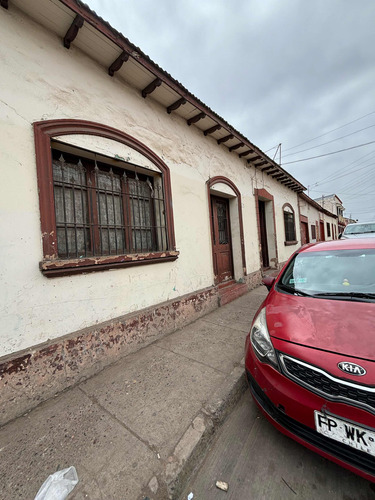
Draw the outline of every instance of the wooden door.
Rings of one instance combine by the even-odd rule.
[[[269,257],[268,250],[267,231],[266,225],[265,208],[265,201],[258,201],[259,211],[259,216],[260,232],[261,248],[262,264],[263,268],[269,268]]]
[[[300,221],[301,231],[301,244],[304,245],[308,243],[309,243],[308,226],[309,225],[305,222]]]
[[[324,225],[324,221],[320,221],[320,241],[325,241]]]
[[[212,238],[213,244],[214,266],[214,270],[216,278],[216,282],[219,283],[233,278],[233,270],[230,223],[229,214],[229,203],[227,199],[211,196],[212,227],[213,233]]]

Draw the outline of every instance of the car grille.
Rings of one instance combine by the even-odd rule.
[[[248,371],[247,376],[251,391],[254,398],[267,414],[275,421],[291,433],[306,442],[338,459],[375,477],[375,464],[374,457],[363,452],[350,447],[346,445],[326,437],[314,430],[293,419],[276,407],[260,388]]]
[[[340,401],[363,408],[375,414],[375,388],[361,386],[335,378],[318,368],[285,355],[279,352],[279,357],[284,375],[296,382],[312,391],[325,396],[327,399]]]

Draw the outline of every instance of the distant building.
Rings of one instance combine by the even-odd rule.
[[[310,198],[304,193],[299,193],[299,210],[300,218],[301,240],[301,244],[313,243],[318,241],[333,240],[338,238],[339,231],[338,226],[338,215],[334,212],[322,207],[320,204]]]
[[[345,226],[349,224],[356,223],[359,221],[356,219],[355,219],[344,217],[345,225]]]
[[[332,213],[337,214],[338,218],[338,223],[339,233],[342,233],[344,229],[347,224],[343,215],[345,209],[339,197],[335,194],[330,194],[332,195],[322,196],[314,200],[325,209]]]

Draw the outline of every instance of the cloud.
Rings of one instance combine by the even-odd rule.
[[[263,150],[281,143],[283,150],[322,134],[375,110],[375,66],[374,62],[375,31],[373,27],[375,16],[375,1],[363,0],[359,4],[350,0],[316,0],[312,2],[296,0],[240,0],[229,2],[225,0],[161,0],[157,2],[149,0],[110,0],[87,0],[90,7],[137,45],[159,65]],[[361,195],[362,187],[375,194],[375,176],[367,175],[365,187],[357,181],[356,164],[351,175],[316,187],[310,196],[337,192],[353,216],[357,213],[366,218],[375,218],[375,204],[368,195]],[[371,151],[370,147],[285,167],[305,185],[311,185],[329,172],[340,172],[340,168]],[[329,147],[312,149],[312,156],[374,140],[374,128],[333,143]],[[327,136],[326,141],[375,123],[375,114]]]

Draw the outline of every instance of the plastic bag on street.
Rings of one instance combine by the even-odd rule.
[[[34,500],[65,500],[69,494],[74,488],[78,482],[78,476],[75,467],[71,465],[71,467],[58,471],[48,477],[39,490]]]

